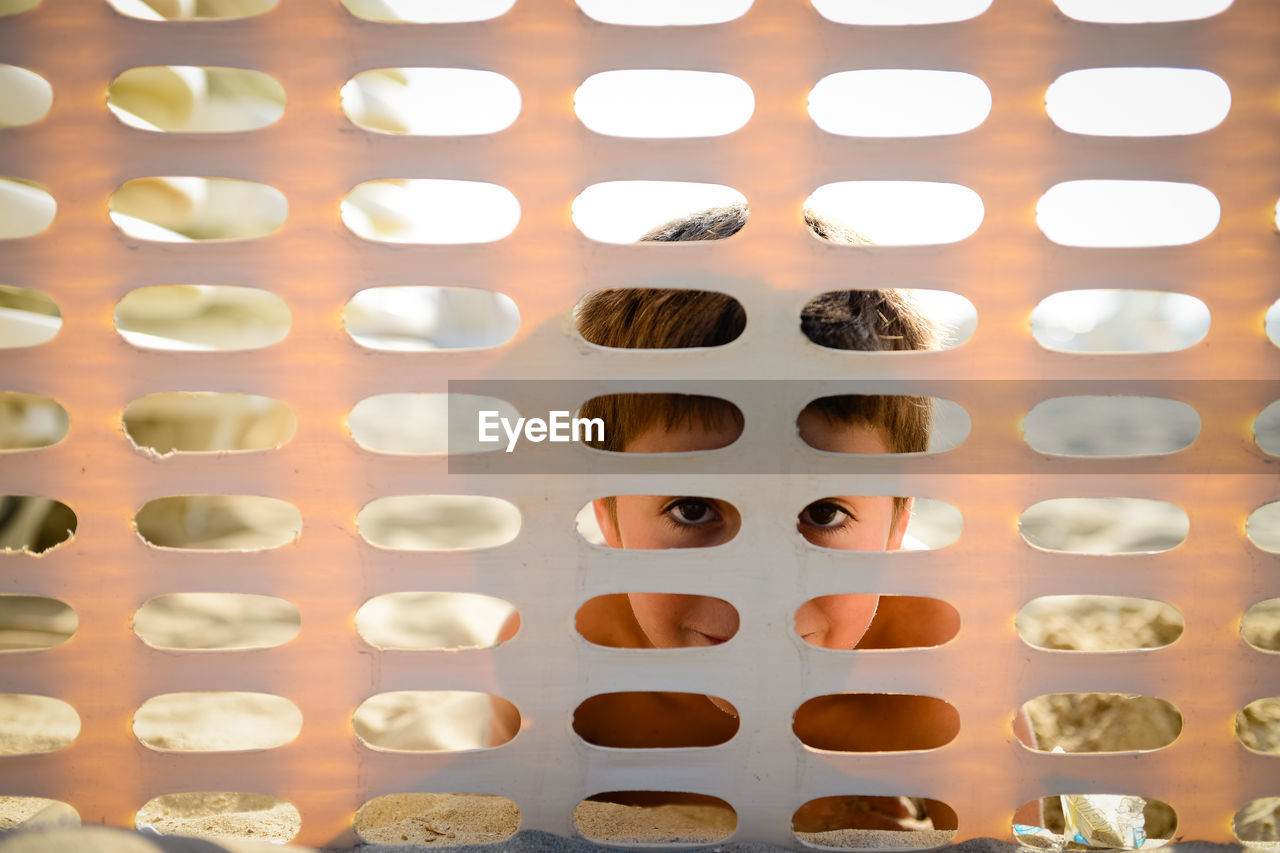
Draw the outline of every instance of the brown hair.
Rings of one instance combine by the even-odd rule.
[[[726,295],[708,291],[644,288],[596,290],[577,307],[576,328],[589,343],[616,348],[680,348],[720,346],[739,338],[747,322],[741,303]],[[877,289],[827,292],[815,297],[801,310],[800,329],[814,343],[827,348],[869,351],[929,350],[937,347],[934,326],[909,296],[899,290]],[[602,418],[607,425],[605,440],[589,442],[598,449],[621,452],[640,434],[656,426],[670,431],[691,423],[717,430],[732,422],[740,432],[744,419],[738,407],[717,398],[675,394],[618,394],[596,397],[582,406],[580,417]],[[930,398],[898,395],[843,395],[815,399],[805,409],[820,412],[832,425],[860,425],[879,430],[892,453],[927,451],[933,411]],[[660,242],[721,239],[737,233],[748,219],[744,204],[706,210],[651,230],[641,241]],[[805,220],[814,235],[840,243],[870,244],[861,234],[805,211]],[[906,505],[906,497],[894,498],[894,521]]]
[[[580,303],[576,318],[577,329],[586,340],[597,345],[616,348],[682,348],[716,346],[738,339],[746,325],[745,311],[737,300],[720,293],[692,290],[640,288],[597,290]]]

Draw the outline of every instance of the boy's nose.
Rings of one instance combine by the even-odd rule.
[[[828,622],[822,611],[812,599],[803,604],[797,611],[795,615],[795,622],[796,632],[805,639],[810,639],[810,635],[819,634],[829,628]]]

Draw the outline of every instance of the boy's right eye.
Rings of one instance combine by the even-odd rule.
[[[668,505],[663,512],[680,525],[695,526],[713,523],[720,520],[720,516],[711,503],[703,499],[691,498],[683,498]]]

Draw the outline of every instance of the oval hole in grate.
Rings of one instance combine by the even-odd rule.
[[[116,77],[108,89],[107,104],[113,114],[127,126],[151,131],[191,133],[222,133],[250,131],[271,125],[283,115],[286,102],[285,90],[275,78],[262,72],[239,68],[191,66],[148,66],[129,69]]]
[[[1280,755],[1280,710],[1280,697],[1269,697],[1258,699],[1248,704],[1235,717],[1235,733],[1238,740],[1252,752],[1270,755]]]
[[[1178,821],[1176,813],[1166,802],[1130,795],[1102,794],[1094,793],[1045,797],[1025,804],[1018,810],[1019,814],[1037,814],[1038,825],[1026,824],[1015,818],[1013,829],[1014,840],[1022,847],[1041,850],[1058,849],[1068,843],[1086,850],[1088,846],[1118,850],[1147,849],[1160,846],[1174,837]],[[1105,816],[1099,828],[1090,829],[1077,817],[1083,811]],[[1078,831],[1093,840],[1089,845],[1073,842]],[[1067,812],[1072,812],[1072,824],[1069,831],[1066,824]],[[1070,832],[1070,838],[1063,838],[1064,832]]]
[[[641,180],[604,182],[588,186],[572,201],[571,214],[574,225],[589,239],[609,243],[664,242],[723,239],[737,232],[746,218],[745,197],[736,190],[723,185],[703,183]],[[691,237],[680,233],[691,230],[700,231],[699,236]],[[692,225],[700,219],[711,224],[701,227]]]
[[[955,835],[958,819],[953,809],[941,801],[914,797],[873,795],[845,795],[821,797],[807,801],[792,816],[792,829],[797,840],[805,846],[823,849],[924,849],[949,844]]]
[[[928,289],[879,289],[871,290],[830,291],[810,299],[801,311],[800,329],[809,340],[821,347],[849,351],[872,352],[954,348],[966,342],[976,330],[978,319],[975,307],[967,298],[948,291]],[[865,319],[872,311],[884,312],[896,318],[919,318],[923,323],[882,322],[869,329]],[[931,333],[920,326],[932,327]]]
[[[114,313],[115,328],[128,343],[143,349],[195,351],[231,351],[261,348],[282,340],[288,333],[293,318],[282,297],[258,288],[200,285],[147,286],[133,290],[117,303]]]
[[[1253,435],[1255,442],[1264,453],[1273,456],[1280,456],[1280,400],[1268,405],[1256,418],[1253,425]]]
[[[937,749],[954,740],[960,729],[960,716],[953,705],[937,697],[909,694],[842,693],[815,697],[803,703],[794,714],[793,733],[810,750],[852,753],[913,751]]]
[[[387,650],[442,650],[449,651],[492,648],[513,637],[519,625],[519,616],[513,604],[502,599],[482,594],[454,592],[398,592],[376,596],[365,602],[355,614],[356,629],[364,641],[377,648]]]
[[[40,75],[27,69],[12,65],[0,64],[0,128],[28,125],[37,122],[47,114],[53,102],[53,91],[51,85]]]
[[[917,137],[960,134],[980,126],[989,115],[992,103],[990,91],[981,78],[963,72],[895,69],[872,69],[834,73],[822,78],[808,94],[808,113],[817,126],[828,133],[859,137]]]
[[[284,224],[288,213],[288,204],[283,194],[270,185],[231,178],[185,177],[144,177],[125,182],[109,198],[109,215],[113,223],[128,237],[145,241],[178,243],[197,242],[224,242],[258,239],[272,234]]]
[[[301,536],[303,524],[301,514],[292,504],[280,499],[253,495],[180,495],[154,499],[143,505],[135,515],[134,524],[138,534],[147,544],[160,549],[239,552],[268,550],[290,544]]]
[[[372,288],[360,291],[346,305],[343,312],[344,328],[355,342],[370,349],[414,352],[465,349],[483,349],[502,345],[511,339],[519,329],[520,315],[515,302],[503,293],[466,287],[397,286]]]
[[[14,796],[0,796],[0,831],[38,829],[61,827],[78,827],[82,823],[79,813],[70,805],[62,801],[36,797]],[[0,3],[0,16],[3,16],[3,5]]]
[[[728,742],[737,734],[740,724],[737,709],[723,698],[694,693],[629,691],[598,694],[581,701],[573,713],[573,731],[588,744],[618,749],[666,749],[714,747]]]
[[[587,78],[574,93],[574,109],[579,119],[588,129],[603,135],[636,138],[684,138],[721,136],[738,130],[750,120],[755,108],[754,94],[746,82],[733,75],[715,72],[657,69],[603,71]]]
[[[1196,184],[1160,181],[1114,180],[1079,180],[1056,184],[1041,197],[1036,206],[1037,225],[1047,238],[1057,244],[1076,247],[1109,248],[1177,246],[1197,242],[1213,232],[1220,220],[1221,208],[1215,194]]]
[[[741,436],[745,422],[742,412],[735,404],[720,398],[689,394],[653,393],[604,394],[589,400],[580,407],[577,417],[588,420],[601,420],[606,427],[603,440],[597,439],[598,431],[584,428],[584,444],[599,450],[614,453],[691,453],[724,448],[734,443]],[[677,424],[670,430],[653,428],[662,424]],[[628,429],[624,424],[636,425],[639,421],[645,427]]]
[[[144,745],[157,751],[178,752],[224,752],[272,749],[292,742],[302,730],[302,714],[294,703],[278,695],[250,692],[205,692],[172,693],[151,697],[134,713],[133,732]]]
[[[731,541],[741,528],[741,517],[736,507],[721,498],[669,495],[625,495],[597,498],[578,515],[578,531],[587,541],[613,548],[647,550],[715,547]]]
[[[481,412],[496,412],[498,417],[515,424],[520,416],[511,404],[495,398],[477,395],[437,393],[398,393],[372,396],[358,402],[348,415],[348,428],[354,441],[362,448],[377,453],[402,454],[465,454],[491,452],[505,448],[505,440],[495,443],[480,443],[477,427]]]
[[[947,244],[964,240],[978,230],[985,216],[984,204],[978,194],[969,188],[958,184],[916,181],[848,181],[826,184],[816,189],[804,202],[806,216],[821,221],[816,237],[832,243],[862,246],[914,246]]]
[[[398,691],[377,694],[364,701],[352,716],[355,734],[365,746],[382,751],[424,753],[482,749],[500,746],[513,738],[520,728],[519,710],[506,699],[486,693],[466,691]]]
[[[1172,745],[1182,731],[1182,715],[1172,703],[1156,697],[1114,693],[1057,693],[1043,695],[1027,701],[1020,707],[1030,718],[1036,743],[1027,743],[1019,732],[1014,731],[1024,746],[1038,752],[1052,752],[1058,747],[1067,754],[1086,754],[1153,751]]]
[[[138,829],[155,831],[160,834],[217,840],[242,838],[279,844],[288,843],[301,829],[301,817],[296,807],[286,801],[270,795],[242,792],[193,792],[166,794],[150,800],[139,809],[135,817],[135,824]]]
[[[575,329],[587,342],[598,346],[622,349],[685,349],[720,346],[738,339],[747,324],[745,310],[738,300],[724,293],[700,290],[649,288],[618,288],[593,291],[585,296],[573,309]],[[639,329],[653,329],[653,334],[638,334]]]
[[[1265,797],[1250,801],[1233,816],[1233,833],[1238,840],[1246,845],[1252,846],[1267,842],[1267,848],[1274,846],[1279,839],[1277,828],[1277,818],[1280,813],[1280,797]]]
[[[521,514],[513,504],[499,498],[471,495],[409,495],[378,498],[365,505],[356,519],[360,534],[369,544],[382,549],[413,551],[447,551],[488,549],[503,545],[515,539],[521,527]]]
[[[1189,533],[1189,519],[1184,510],[1169,502],[1151,499],[1114,497],[1110,498],[1064,498],[1042,501],[1023,511],[1019,521],[1019,532],[1028,544],[1038,549],[1057,552],[1102,555],[1140,554],[1167,551],[1181,544]]]
[[[287,404],[268,397],[246,394],[210,392],[159,392],[136,399],[125,408],[122,417],[124,432],[135,448],[157,455],[177,453],[241,452],[274,449],[284,445],[292,438],[296,429],[296,418]]]
[[[0,391],[0,451],[34,449],[48,447],[58,443],[66,436],[69,426],[69,417],[64,407],[50,398],[39,395],[10,391]]]
[[[353,76],[340,90],[342,109],[351,122],[364,130],[397,135],[478,135],[495,133],[509,127],[520,114],[522,102],[519,90],[509,78],[492,71],[457,68],[398,67],[371,69]]]
[[[1038,453],[1074,457],[1125,457],[1161,455],[1175,453],[1189,447],[1200,433],[1201,421],[1198,411],[1188,403],[1164,398],[1129,396],[1078,396],[1053,398],[1037,404],[1025,417],[1022,424],[1023,438]]]
[[[642,26],[691,26],[724,23],[742,16],[752,6],[752,0],[713,0],[709,2],[689,3],[682,0],[650,0],[644,3],[636,3],[631,0],[576,0],[578,7],[589,17],[604,24]]]
[[[725,801],[715,796],[683,792],[655,791],[614,791],[599,793],[582,801],[574,808],[573,821],[575,830],[587,839],[600,844],[649,848],[711,844],[728,839],[737,828],[737,812]]]
[[[409,23],[432,24],[474,22],[488,20],[499,17],[512,8],[516,0],[469,0],[465,3],[458,3],[453,0],[415,0],[409,3],[401,2],[388,3],[384,0],[342,0],[343,6],[353,15],[361,19],[381,23]]]
[[[1210,311],[1200,299],[1186,294],[1155,291],[1090,289],[1058,292],[1043,299],[1031,313],[1031,331],[1037,342],[1046,349],[1063,352],[1117,353],[1127,352],[1162,353],[1185,349],[1199,343],[1210,328]]]
[[[915,537],[912,530],[917,518],[912,512],[914,501],[911,497],[878,495],[868,496],[841,495],[817,497],[799,510],[796,517],[796,532],[811,545],[822,550],[877,552],[907,550],[926,550],[930,547]],[[934,507],[926,507],[923,512],[929,512]],[[904,513],[912,513],[904,519]]]
[[[802,441],[810,447],[826,453],[873,455],[912,453],[941,453],[958,447],[969,435],[971,423],[968,413],[960,404],[940,398],[899,395],[839,395],[814,399],[798,415],[796,424]],[[889,423],[901,425],[887,444],[883,437]]]
[[[993,0],[952,0],[942,4],[934,0],[896,0],[892,3],[884,3],[879,0],[813,0],[813,6],[821,16],[833,22],[843,24],[880,26],[925,25],[957,22],[973,18],[985,12]]]
[[[79,716],[71,705],[61,700],[46,696],[26,694],[0,693],[0,756],[13,756],[52,752],[69,746],[79,736],[81,725]]]
[[[643,593],[622,593],[597,596],[584,603],[577,612],[575,619],[576,631],[590,644],[609,648],[648,649],[718,645],[729,640],[738,632],[739,612],[726,600],[710,596],[647,592]],[[659,632],[656,625],[665,625],[668,630]],[[639,620],[639,615],[644,615],[644,626]]]
[[[1053,0],[1062,13],[1073,19],[1097,23],[1152,23],[1196,20],[1216,15],[1228,8],[1234,0],[1185,0],[1175,3],[1168,0]]]
[[[1034,598],[1018,612],[1015,622],[1017,632],[1022,641],[1034,648],[1065,651],[1104,652],[1162,648],[1175,642],[1183,633],[1184,621],[1180,612],[1169,604],[1156,600],[1132,597],[1103,595],[1059,595]]]
[[[15,15],[35,8],[41,4],[42,0],[0,0],[0,17],[5,17],[11,15]]]
[[[153,648],[192,650],[226,650],[267,648],[281,645],[292,640],[300,630],[301,618],[298,609],[288,601],[273,596],[235,593],[176,593],[153,597],[133,614],[133,630],[142,641]]]
[[[401,244],[461,244],[484,243],[500,240],[512,233],[520,220],[521,210],[516,197],[504,187],[487,182],[435,179],[387,179],[364,182],[352,189],[341,203],[341,218],[347,228],[357,236],[370,241]]]
[[[1240,623],[1240,634],[1247,643],[1259,651],[1280,652],[1280,598],[1272,598],[1254,604],[1243,616]]]
[[[1280,348],[1280,300],[1278,300],[1268,308],[1264,318],[1264,329],[1265,333],[1272,343]],[[1280,227],[1280,203],[1277,204],[1277,217],[1278,227]]]
[[[1072,71],[1058,77],[1046,92],[1046,112],[1058,127],[1071,133],[1107,136],[1163,136],[1196,134],[1215,128],[1228,114],[1231,103],[1230,89],[1222,78],[1212,72],[1190,68],[1144,68],[1094,68]]]
[[[0,285],[0,349],[34,346],[51,340],[60,330],[62,323],[60,311],[52,299],[39,291],[12,286]]]
[[[911,514],[908,527],[903,541],[902,551],[942,549],[955,542],[962,533],[964,524],[962,514],[958,508],[944,501],[916,496],[912,498],[910,510]]]
[[[950,642],[960,630],[961,619],[956,607],[937,598],[900,595],[879,595],[840,593],[816,597],[808,601],[795,614],[795,631],[810,646],[832,650],[874,650],[934,648]],[[865,633],[859,633],[865,625]]]
[[[17,239],[29,237],[42,233],[51,225],[56,214],[57,204],[48,189],[36,182],[14,177],[0,177],[0,239]]]
[[[64,503],[45,497],[22,495],[0,495],[0,554],[19,552],[26,554],[39,555],[72,539],[77,528],[77,518],[73,510]]]
[[[128,17],[156,21],[199,21],[240,19],[260,15],[275,7],[279,0],[107,0],[118,13]]]
[[[40,596],[8,594],[0,594],[0,651],[21,651],[49,649],[60,645],[70,639],[78,627],[78,616],[70,606],[56,599]]]
[[[354,820],[355,831],[362,841],[369,844],[433,846],[441,843],[451,846],[494,843],[509,839],[519,829],[521,817],[518,806],[511,799],[491,794],[465,793],[405,793],[380,796],[365,802],[356,813]]]
[[[1264,504],[1254,511],[1246,521],[1246,535],[1255,546],[1264,551],[1271,553],[1280,553],[1280,501]]]

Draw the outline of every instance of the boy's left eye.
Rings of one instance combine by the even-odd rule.
[[[847,519],[851,518],[850,514],[838,505],[829,501],[817,501],[806,507],[798,516],[800,523],[809,526],[828,529],[840,527]]]
[[[707,500],[687,498],[676,501],[670,505],[663,511],[679,524],[690,526],[712,523],[720,520],[719,514]]]

